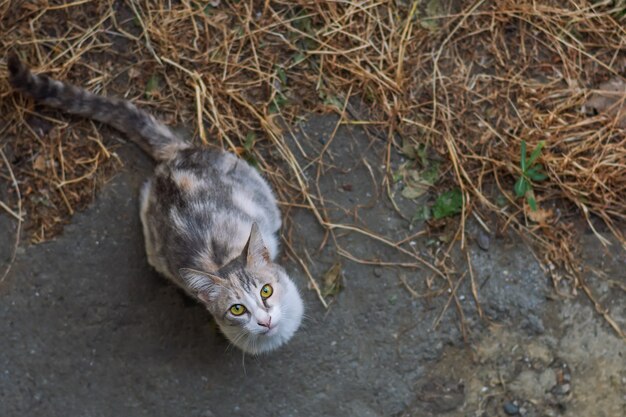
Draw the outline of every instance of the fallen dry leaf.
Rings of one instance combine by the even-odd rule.
[[[527,215],[530,220],[536,223],[542,224],[546,224],[547,221],[552,218],[554,212],[550,209],[543,209],[539,208],[536,210],[527,210]]]
[[[339,293],[342,288],[342,266],[340,262],[336,262],[324,273],[323,278],[323,288],[322,293],[323,297],[333,296]]]
[[[626,128],[626,82],[621,78],[616,77],[600,85],[599,89],[594,91],[585,104],[584,109],[585,112],[594,111],[598,113],[604,113],[617,118],[616,124],[621,128]]]
[[[139,77],[141,73],[140,72],[137,68],[133,67],[131,67],[128,71],[128,77],[131,79],[135,79]]]
[[[39,154],[35,159],[33,163],[33,168],[38,171],[42,171],[42,172],[46,170],[46,158],[41,154]]]
[[[421,196],[429,190],[430,184],[418,178],[412,178],[412,180],[407,180],[406,184],[401,193],[404,198],[411,199],[415,199]]]
[[[399,168],[397,175],[404,180],[404,186],[401,192],[402,196],[408,199],[415,199],[425,194],[436,181],[439,175],[437,166],[432,166],[426,169],[419,171],[416,169],[412,169],[408,168],[408,164],[405,164]]]

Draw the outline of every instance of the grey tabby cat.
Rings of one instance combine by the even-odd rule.
[[[273,191],[255,169],[231,153],[214,151],[194,146],[177,136],[167,127],[128,101],[98,96],[87,91],[49,78],[44,75],[34,75],[14,54],[8,57],[9,80],[14,88],[30,95],[43,104],[108,124],[125,134],[159,162],[153,176],[144,186],[141,193],[141,216],[148,262],[157,270],[206,306],[227,338],[244,352],[257,353],[270,351],[286,343],[299,327],[303,314],[303,303],[296,287],[283,268],[274,262],[278,249],[277,232],[282,224]]]

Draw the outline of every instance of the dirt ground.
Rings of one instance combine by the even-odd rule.
[[[447,306],[448,296],[423,297],[428,270],[363,265],[337,256],[337,247],[349,249],[353,256],[384,260],[397,255],[391,248],[356,233],[339,233],[336,241],[317,251],[325,235],[309,212],[292,207],[291,240],[297,253],[310,261],[311,274],[319,279],[337,260],[341,262],[345,287],[325,310],[301,269],[285,257],[284,262],[304,294],[308,319],[293,341],[275,353],[252,358],[230,348],[216,331],[207,313],[149,268],[144,255],[137,200],[139,187],[150,173],[153,164],[133,145],[122,145],[117,151],[126,166],[102,189],[93,205],[76,216],[61,236],[45,244],[21,246],[11,272],[2,285],[0,299],[0,415],[5,416],[255,416],[596,416],[617,417],[626,414],[626,347],[584,297],[558,298],[529,249],[514,236],[491,236],[481,250],[473,238],[467,248],[484,317],[479,319],[468,276],[457,289],[465,321],[465,341],[455,305]],[[355,127],[343,127],[328,148],[335,162],[319,181],[330,207],[348,207],[350,212],[329,210],[332,221],[361,224],[397,240],[416,233],[420,225],[411,225],[394,210],[377,185],[383,172],[379,155],[382,144]],[[626,254],[616,244],[606,251],[591,233],[583,236],[584,257],[604,275],[585,272],[587,281],[623,328],[626,323],[626,304],[624,300]],[[295,128],[291,146],[314,147],[325,144],[337,123],[334,116],[312,115]],[[15,225],[7,216],[1,216],[0,263],[8,262]],[[440,244],[435,236],[422,235],[410,245],[426,256],[427,251]],[[400,212],[415,210],[415,203],[399,198]],[[477,225],[471,225],[470,236],[481,233]],[[401,155],[395,155],[392,165],[401,163]],[[466,264],[457,261],[460,275]]]

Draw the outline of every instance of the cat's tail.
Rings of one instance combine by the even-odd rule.
[[[191,146],[176,135],[166,126],[160,122],[156,118],[127,101],[119,99],[103,97],[89,92],[83,89],[52,79],[45,75],[32,73],[20,60],[16,54],[9,54],[8,59],[9,81],[15,89],[30,95],[38,101],[48,106],[60,109],[68,113],[90,118],[107,124],[124,133],[150,155],[157,160],[165,160],[173,158],[178,151]]]

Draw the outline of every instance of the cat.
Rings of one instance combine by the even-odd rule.
[[[13,88],[29,95],[42,104],[107,124],[122,132],[158,162],[154,174],[142,187],[140,198],[140,211],[148,263],[206,307],[228,340],[246,353],[256,354],[274,350],[290,340],[300,325],[303,315],[303,302],[296,286],[283,268],[274,262],[279,246],[277,234],[281,225],[281,217],[274,194],[269,185],[255,169],[232,153],[195,146],[181,138],[154,117],[128,101],[96,95],[75,86],[32,73],[15,54],[10,54],[7,61],[10,82]]]

